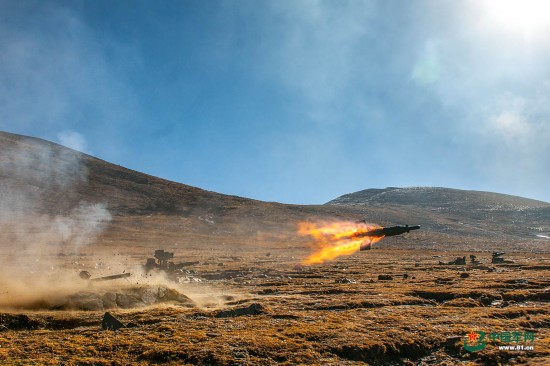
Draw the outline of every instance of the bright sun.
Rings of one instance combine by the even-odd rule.
[[[542,30],[550,25],[550,0],[486,0],[487,11],[493,20],[502,26],[527,33],[531,33]]]

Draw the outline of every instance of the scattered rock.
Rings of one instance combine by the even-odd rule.
[[[462,278],[468,278],[470,275],[467,273],[461,273],[460,276]]]
[[[158,301],[159,297],[159,288],[146,288],[141,291],[141,293],[140,300],[144,303],[148,305],[150,305]]]
[[[278,293],[278,290],[276,289],[271,288],[267,288],[256,292],[256,294],[261,295],[269,295]]]
[[[356,282],[357,281],[353,280],[347,278],[340,278],[335,280],[335,283],[348,284],[355,284]]]
[[[249,315],[257,315],[261,314],[265,311],[264,310],[261,304],[257,303],[254,303],[247,307],[234,309],[230,310],[225,310],[220,312],[215,316],[218,318],[234,317],[238,316]]]
[[[103,317],[102,324],[102,329],[105,330],[111,330],[115,331],[121,328],[125,328],[125,325],[108,312],[106,312]]]
[[[116,296],[116,303],[120,308],[127,309],[141,307],[145,306],[146,304],[138,298],[134,296],[123,294],[117,293]]]
[[[465,265],[466,263],[466,258],[465,256],[463,257],[458,257],[454,260],[446,263],[441,261],[438,262],[440,266],[441,265]]]
[[[179,277],[177,278],[177,282],[181,284],[184,283],[202,282],[203,281],[199,278],[191,276],[182,276],[184,277]]]
[[[179,304],[177,305],[182,305],[186,306],[191,307],[195,306],[195,304],[190,298],[174,289],[159,287],[158,290],[158,302],[175,302]]]
[[[443,344],[444,349],[447,354],[452,355],[457,355],[463,350],[463,346],[464,336],[460,336],[456,335],[455,336],[451,336],[446,338],[444,343]],[[434,364],[439,360],[435,359],[433,364]]]
[[[509,305],[508,301],[504,300],[493,300],[490,305],[496,307],[504,308],[505,307],[509,306]]]
[[[482,295],[479,299],[479,301],[482,305],[487,306],[488,306],[493,302],[493,298],[488,297],[490,296]]]
[[[393,277],[390,275],[378,275],[378,280],[393,280]]]
[[[116,298],[116,293],[108,292],[104,294],[102,298],[103,302],[103,307],[106,309],[110,309],[115,308],[117,307]]]

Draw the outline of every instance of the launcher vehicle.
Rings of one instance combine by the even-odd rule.
[[[176,263],[169,261],[174,258],[174,253],[165,251],[161,249],[157,249],[159,250],[155,250],[154,258],[148,258],[144,267],[147,272],[154,270],[162,270],[168,272],[180,270],[184,267],[198,264],[200,262],[186,262]]]

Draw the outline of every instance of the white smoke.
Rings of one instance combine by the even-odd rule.
[[[62,145],[81,152],[87,152],[87,145],[86,140],[83,135],[77,132],[65,130],[61,132],[56,136],[61,144]]]
[[[111,216],[105,203],[97,202],[87,202],[79,200],[78,189],[86,189],[87,179],[87,169],[81,159],[82,155],[54,144],[26,139],[18,140],[2,139],[3,150],[0,159],[0,249],[8,260],[3,265],[4,269],[13,265],[19,265],[30,255],[39,266],[50,266],[49,257],[61,253],[77,253],[84,247],[94,241],[110,222]]]

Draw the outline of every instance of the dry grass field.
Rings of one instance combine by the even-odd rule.
[[[238,253],[212,248],[206,251],[188,250],[177,256],[180,260],[195,260],[200,262],[189,268],[184,277],[197,279],[190,283],[174,284],[175,288],[195,301],[195,305],[172,303],[132,309],[111,309],[112,314],[131,327],[113,331],[100,329],[104,311],[14,310],[0,314],[0,363],[11,365],[43,364],[88,365],[165,364],[171,365],[194,364],[244,365],[263,364],[328,364],[421,365],[460,364],[483,365],[518,364],[541,365],[550,363],[550,257],[542,255],[516,253],[507,257],[515,263],[494,265],[489,263],[490,253],[476,253],[481,265],[439,265],[438,261],[445,261],[473,253],[380,249],[359,253],[320,265],[304,266],[298,264],[307,252],[303,250],[249,250]],[[535,340],[516,342],[490,341],[483,350],[469,353],[463,347],[465,336],[472,331],[489,333],[514,332],[532,332]],[[129,279],[116,280],[104,286],[121,288],[147,286],[148,282],[135,275]],[[502,351],[497,345],[533,345],[534,351]],[[141,263],[146,253],[128,253],[125,265],[132,266]],[[223,317],[223,311],[246,308],[255,303],[250,314],[240,315],[238,310]],[[102,286],[87,287],[83,282],[81,291],[106,291]],[[86,255],[78,257],[84,263],[93,259]],[[69,259],[63,257],[67,270],[71,267]],[[389,275],[392,279],[382,280],[378,275]]]
[[[132,365],[136,364],[199,365],[345,364],[398,365],[550,365],[550,203],[499,194],[428,187],[372,189],[345,195],[324,205],[306,206],[264,202],[210,192],[126,169],[43,140],[0,132],[0,359],[2,365]],[[421,225],[421,230],[380,240],[371,251],[357,252],[315,265],[304,265],[304,261],[312,252],[311,237],[300,235],[299,222],[321,225],[338,222],[354,225],[365,219],[380,226]],[[143,266],[157,248],[175,253],[174,262],[193,263],[169,274],[143,272]],[[127,326],[116,331],[103,329],[102,322],[106,310]],[[90,282],[79,277],[81,271],[89,271],[92,280],[104,276],[132,273],[129,277],[103,282]],[[509,263],[490,264],[491,251],[505,251]],[[440,264],[465,256],[468,262],[462,265]],[[475,254],[480,263],[470,263],[469,255]],[[525,347],[518,350],[503,350],[501,346]],[[466,347],[481,348],[470,353]]]

